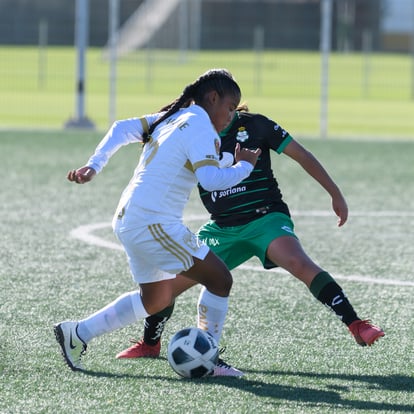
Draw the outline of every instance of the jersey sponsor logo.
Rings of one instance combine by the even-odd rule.
[[[249,135],[245,128],[246,127],[239,127],[238,130],[236,137],[236,140],[240,142],[244,142],[249,139]]]
[[[211,194],[211,198],[213,202],[216,202],[216,200],[225,197],[235,194],[245,192],[246,190],[246,186],[241,186],[239,187],[232,187],[225,190],[219,191],[213,191]]]
[[[211,237],[207,238],[205,238],[201,241],[208,246],[212,246],[214,247],[220,245],[220,243],[219,239]]]

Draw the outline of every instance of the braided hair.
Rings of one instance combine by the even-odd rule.
[[[217,92],[220,97],[227,95],[241,96],[241,91],[237,83],[230,72],[225,69],[210,69],[193,82],[185,87],[181,95],[172,102],[159,110],[159,112],[165,112],[162,116],[155,121],[150,127],[147,133],[143,133],[143,142],[144,144],[149,141],[152,133],[159,124],[180,109],[189,107],[192,102],[197,104],[201,103],[207,93],[213,90]]]

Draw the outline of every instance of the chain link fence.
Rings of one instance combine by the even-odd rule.
[[[275,119],[296,135],[320,135],[322,57],[320,53],[322,12],[320,0],[180,0],[156,27],[149,22],[165,8],[160,0],[117,0],[118,51],[129,42],[132,46],[114,61],[110,61],[107,47],[110,36],[111,18],[111,0],[78,0],[74,2],[58,2],[50,0],[0,0],[0,128],[61,128],[76,114],[79,89],[85,95],[85,113],[97,129],[106,129],[114,117],[121,118],[154,111],[180,94],[182,88],[209,67],[228,67],[242,86],[243,96],[253,111],[261,112]],[[331,26],[328,86],[328,132],[329,136],[414,137],[414,0],[332,0]],[[85,79],[80,84],[77,75],[79,55],[75,46],[77,21],[76,5],[85,1],[88,6],[88,46],[85,56]],[[139,40],[146,32],[146,42],[131,40],[131,35]],[[140,7],[144,17],[133,19]],[[129,25],[129,37],[122,31]]]

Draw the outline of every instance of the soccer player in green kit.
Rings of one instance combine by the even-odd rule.
[[[287,204],[283,200],[278,184],[271,168],[271,151],[285,154],[294,160],[327,191],[331,198],[333,210],[338,217],[338,226],[342,226],[347,220],[348,208],[341,191],[318,160],[277,123],[262,115],[248,112],[247,107],[241,106],[230,125],[220,133],[222,141],[221,149],[222,155],[221,164],[223,168],[233,165],[233,155],[237,143],[243,148],[260,148],[262,153],[251,175],[235,186],[226,190],[209,192],[198,185],[199,192],[202,202],[211,215],[211,220],[199,228],[198,235],[226,264],[230,271],[254,256],[258,257],[266,270],[278,266],[286,270],[305,284],[316,299],[331,309],[348,328],[358,344],[362,346],[371,345],[384,334],[383,330],[369,321],[360,319],[342,289],[331,275],[319,266],[306,254],[294,232],[294,227]],[[145,321],[143,339],[117,355],[118,358],[158,357],[160,353],[160,339],[166,323],[173,311],[174,304],[157,314],[149,316]],[[180,288],[177,288],[176,296],[196,283],[180,275]],[[242,376],[242,372],[224,364],[221,375],[226,376]]]

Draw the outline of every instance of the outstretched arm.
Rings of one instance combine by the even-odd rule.
[[[332,200],[332,207],[335,213],[338,217],[338,226],[342,226],[347,221],[348,215],[348,209],[346,201],[338,187],[318,160],[312,154],[296,141],[292,139],[292,140],[286,147],[283,152],[290,157],[299,163],[305,171],[317,181],[329,194]]]
[[[79,184],[83,184],[92,180],[92,178],[96,175],[96,171],[93,168],[86,166],[74,170],[70,170],[67,175],[67,179],[72,182],[75,182]]]
[[[91,181],[95,175],[99,173],[104,167],[112,156],[123,146],[133,143],[142,142],[142,134],[144,130],[143,118],[131,118],[115,122],[108,131],[97,147],[94,153],[89,159],[86,165],[77,169],[72,170],[67,173],[67,180],[81,184]],[[152,115],[146,118],[150,118],[154,116]]]

